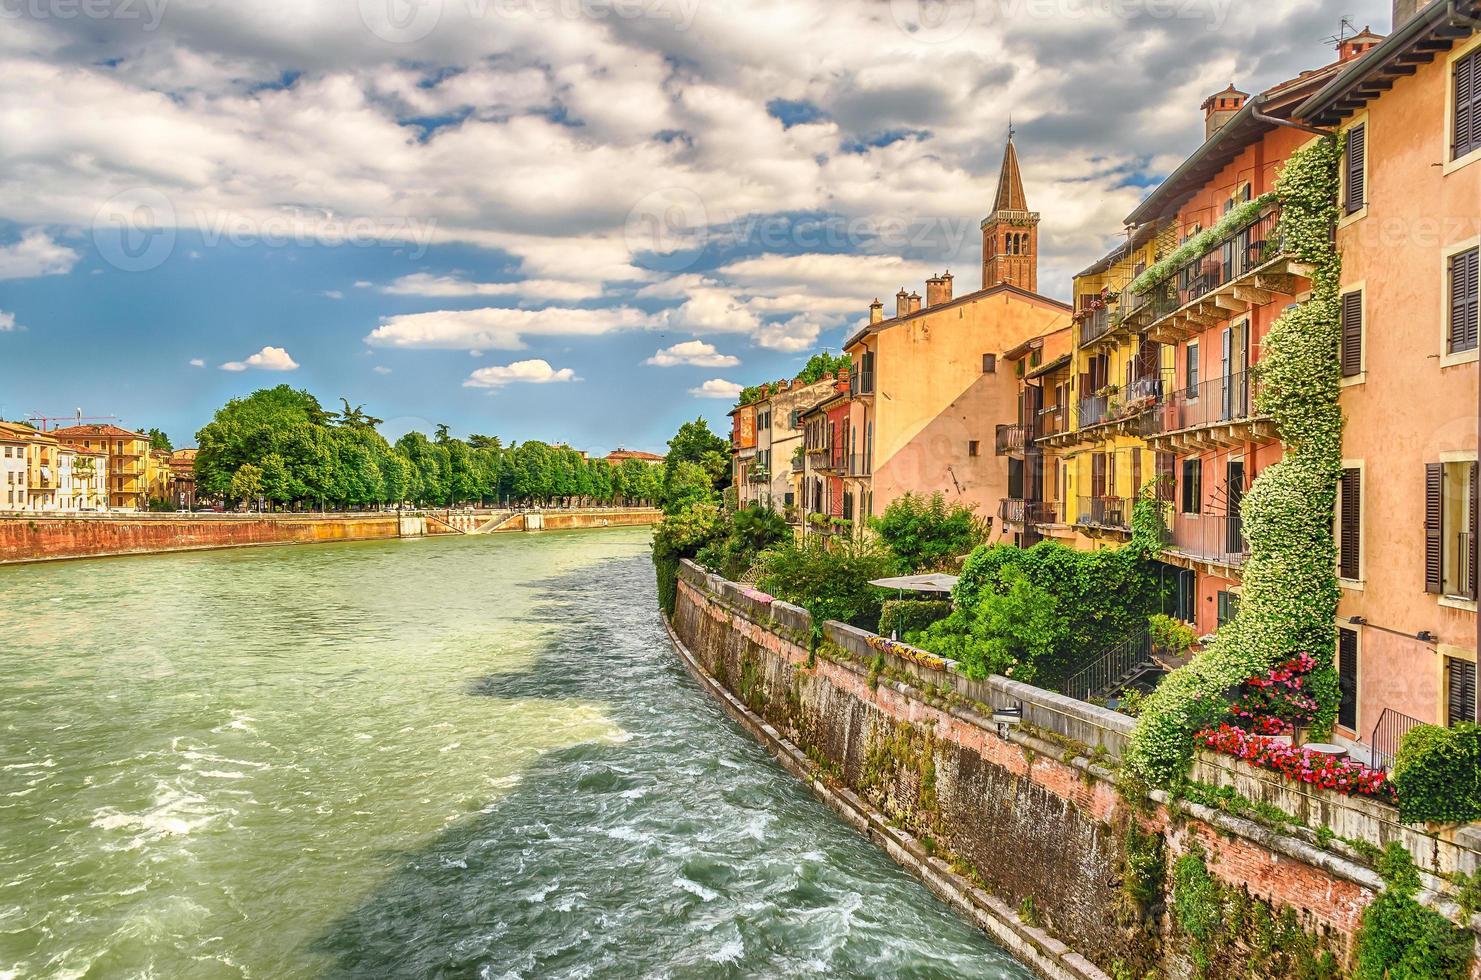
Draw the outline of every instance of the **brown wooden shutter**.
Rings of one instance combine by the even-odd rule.
[[[1358,668],[1358,637],[1356,632],[1348,629],[1339,629],[1339,652],[1338,673],[1340,696],[1338,715],[1338,724],[1352,731],[1356,731]]]
[[[1447,687],[1447,724],[1452,727],[1460,723],[1474,721],[1476,716],[1476,663],[1453,658],[1446,658]]]
[[[1481,50],[1461,59],[1456,63],[1454,118],[1454,142],[1452,148],[1452,159],[1457,159],[1481,147]]]
[[[1481,532],[1481,520],[1478,520],[1478,471],[1481,471],[1481,466],[1474,462],[1470,466],[1470,506],[1469,510],[1468,563],[1469,579],[1467,593],[1472,599],[1478,599],[1478,574],[1481,570],[1478,566],[1478,532]]]
[[[1443,484],[1443,464],[1426,464],[1425,501],[1425,591],[1431,594],[1440,594],[1443,590],[1443,540],[1442,536]]]
[[[1342,470],[1341,481],[1340,574],[1343,578],[1353,580],[1360,578],[1361,565],[1360,561],[1361,471],[1355,468]]]
[[[1472,349],[1477,346],[1478,332],[1481,328],[1481,281],[1481,268],[1477,265],[1481,256],[1481,249],[1474,249],[1451,258],[1450,279],[1450,304],[1449,349],[1451,353]]]
[[[1346,212],[1351,215],[1361,210],[1365,203],[1366,165],[1366,125],[1358,125],[1348,130],[1347,145],[1346,178]]]
[[[1341,302],[1341,335],[1340,354],[1341,372],[1344,377],[1352,377],[1361,373],[1362,367],[1362,291],[1343,294]]]

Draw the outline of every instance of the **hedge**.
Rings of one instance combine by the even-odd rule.
[[[884,601],[879,624],[879,633],[885,636],[896,635],[903,640],[908,634],[922,630],[950,615],[952,607],[950,600],[897,600]]]
[[[1392,777],[1398,795],[1401,819],[1407,822],[1465,823],[1481,819],[1481,725],[1463,724],[1452,729],[1423,724],[1408,732],[1402,739]]]

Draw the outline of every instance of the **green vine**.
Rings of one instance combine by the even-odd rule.
[[[1226,718],[1229,692],[1298,652],[1307,652],[1317,661],[1310,688],[1320,707],[1313,727],[1319,736],[1330,729],[1338,703],[1333,624],[1339,595],[1331,520],[1341,468],[1341,434],[1338,295],[1341,262],[1330,233],[1337,214],[1337,187],[1341,140],[1326,137],[1291,157],[1277,183],[1276,194],[1282,206],[1281,237],[1286,250],[1309,270],[1313,288],[1310,300],[1285,312],[1270,328],[1256,372],[1260,386],[1255,407],[1273,420],[1284,446],[1284,459],[1262,471],[1243,501],[1242,518],[1250,549],[1240,610],[1205,652],[1167,678],[1145,704],[1126,763],[1149,782],[1165,786],[1186,770],[1193,755],[1193,734]]]
[[[1407,850],[1395,841],[1383,854],[1378,869],[1385,881],[1385,890],[1365,909],[1357,940],[1357,980],[1465,980],[1470,977],[1475,938],[1469,931],[1456,926],[1439,913],[1420,904],[1415,898],[1421,887],[1420,877]]]
[[[1177,268],[1208,252],[1223,239],[1254,219],[1262,210],[1277,200],[1278,193],[1267,193],[1235,207],[1222,217],[1218,223],[1196,235],[1168,255],[1142,272],[1128,287],[1133,294],[1141,295],[1168,278]]]

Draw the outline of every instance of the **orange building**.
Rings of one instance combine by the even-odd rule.
[[[1381,757],[1393,756],[1401,733],[1418,722],[1448,724],[1476,718],[1478,334],[1481,330],[1478,254],[1481,242],[1481,1],[1397,3],[1395,32],[1357,59],[1300,108],[1305,123],[1346,133],[1337,241],[1342,254],[1344,468],[1337,521],[1340,557],[1339,662],[1344,694],[1338,725],[1350,740]]]
[[[85,424],[54,430],[48,434],[63,444],[84,449],[98,449],[107,454],[106,469],[108,476],[108,504],[111,509],[147,510],[150,443],[148,436],[112,425],[98,424]]]
[[[1017,421],[996,426],[994,454],[1008,457],[1008,496],[1001,501],[998,513],[1001,528],[1018,546],[1029,547],[1046,537],[1057,536],[1049,529],[1067,527],[1055,490],[1060,482],[1061,457],[1037,440],[1054,429],[1064,411],[1063,396],[1071,362],[1072,330],[1069,325],[1031,339],[1004,354],[1006,367],[1018,381]]]
[[[976,506],[982,517],[992,516],[1009,493],[1009,458],[993,453],[996,424],[1018,418],[1018,381],[998,365],[1005,353],[1065,325],[1072,310],[1068,305],[1037,293],[1038,213],[1028,211],[1016,150],[1010,136],[1005,152],[993,211],[983,223],[983,289],[955,298],[949,271],[926,281],[926,298],[899,289],[893,317],[885,320],[881,301],[871,304],[869,323],[846,342],[844,349],[853,359],[852,403],[845,429],[846,490],[863,516],[876,515],[902,494],[944,492],[948,498]]]

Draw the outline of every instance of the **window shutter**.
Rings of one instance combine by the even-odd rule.
[[[1453,728],[1457,724],[1474,721],[1476,717],[1476,663],[1452,658],[1447,658],[1447,724]]]
[[[1366,125],[1358,125],[1348,130],[1347,145],[1346,189],[1346,212],[1351,215],[1362,209],[1365,203]]]
[[[1442,514],[1443,492],[1443,464],[1426,464],[1425,499],[1425,591],[1431,594],[1440,594],[1443,590],[1443,563]]]
[[[1353,581],[1360,578],[1361,506],[1361,470],[1354,468],[1342,470],[1341,481],[1340,576]]]
[[[1451,259],[1450,272],[1450,307],[1449,348],[1451,353],[1473,349],[1477,346],[1478,332],[1481,327],[1481,271],[1478,267],[1478,260],[1481,256],[1481,249],[1473,249],[1455,256]]]
[[[1478,472],[1481,472],[1481,464],[1472,463],[1470,467],[1470,496],[1468,550],[1468,580],[1466,593],[1473,599],[1478,598],[1478,564],[1478,549],[1477,544],[1478,532],[1481,532],[1481,520],[1478,520]]]
[[[1358,291],[1342,295],[1341,318],[1341,339],[1340,354],[1341,372],[1344,377],[1352,377],[1361,373],[1362,365],[1362,292]]]
[[[990,353],[983,354],[983,364],[982,369],[985,374],[995,373],[996,369],[996,354]]]
[[[1356,731],[1358,667],[1358,637],[1355,631],[1339,628],[1339,660],[1338,667],[1340,698],[1337,723],[1352,731]]]
[[[1481,50],[1471,54],[1457,62],[1455,71],[1454,142],[1452,149],[1452,158],[1457,159],[1481,147]]]

